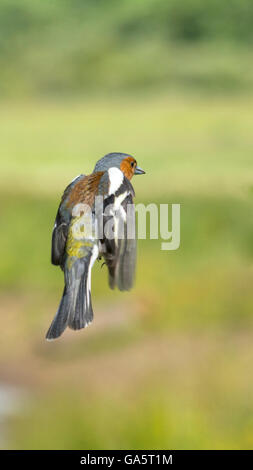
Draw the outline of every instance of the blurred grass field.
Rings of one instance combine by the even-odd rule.
[[[0,111],[0,138],[1,245],[2,249],[0,269],[2,338],[0,345],[0,381],[24,390],[27,395],[20,412],[8,419],[6,431],[7,448],[31,449],[186,448],[253,448],[253,381],[251,370],[253,355],[253,330],[252,307],[253,258],[252,111],[253,98],[248,93],[221,95],[177,92],[108,95],[78,99],[3,102]],[[133,178],[137,202],[181,203],[181,247],[175,252],[160,251],[161,240],[139,240],[136,287],[129,293],[111,292],[108,287],[106,270],[98,262],[94,268],[92,293],[95,318],[91,327],[81,332],[67,332],[58,342],[46,343],[44,336],[60,299],[63,282],[62,273],[50,264],[51,231],[60,196],[66,184],[78,174],[91,172],[97,159],[109,151],[129,152],[137,158],[138,164],[146,170],[146,176]]]

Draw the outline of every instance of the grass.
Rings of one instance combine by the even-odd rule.
[[[2,224],[0,237],[2,249],[0,272],[2,328],[5,334],[0,345],[2,380],[26,387],[29,398],[20,416],[14,417],[8,422],[8,448],[16,448],[223,448],[252,448],[252,405],[250,400],[253,384],[248,371],[253,357],[252,338],[252,238],[253,234],[252,213],[251,97],[241,96],[214,97],[168,94],[64,101],[3,104],[0,111],[1,141],[1,214]],[[114,149],[133,153],[147,174],[134,180],[137,202],[181,203],[181,248],[174,252],[161,252],[159,240],[144,240],[138,242],[138,270],[135,288],[129,293],[112,292],[108,288],[106,271],[96,264],[93,276],[94,325],[79,333],[67,333],[57,343],[45,343],[44,335],[60,298],[63,280],[61,271],[50,265],[51,231],[60,195],[64,187],[76,174],[91,172],[98,157]]]
[[[153,191],[157,196],[186,192],[217,194],[227,192],[248,192],[252,186],[250,175],[252,167],[250,130],[251,126],[250,97],[205,98],[201,97],[164,94],[156,96],[105,98],[72,102],[40,102],[20,104],[3,104],[0,113],[0,122],[2,131],[1,152],[4,157],[1,163],[1,187],[10,186],[9,181],[24,192],[59,194],[72,177],[81,172],[91,172],[98,157],[110,151],[122,150],[136,155],[140,164],[152,175]],[[135,183],[138,196],[149,195],[149,188],[143,177]]]
[[[229,11],[226,1],[206,0],[205,4],[196,0],[181,0],[180,6],[176,0],[151,0],[137,3],[130,0],[119,2],[112,0],[93,2],[76,0],[70,3],[57,0],[53,3],[28,0],[23,0],[22,4],[17,0],[2,0],[0,7],[0,46],[1,88],[0,92],[2,97],[59,96],[87,94],[100,90],[112,92],[125,90],[139,92],[156,87],[165,89],[169,86],[182,92],[194,89],[198,93],[206,91],[210,93],[251,92],[253,80],[252,57],[252,30],[251,26],[252,6],[250,0],[231,1]]]

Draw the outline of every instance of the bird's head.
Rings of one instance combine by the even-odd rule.
[[[100,171],[106,171],[110,168],[115,167],[119,168],[129,180],[135,175],[145,174],[145,171],[138,167],[135,158],[128,154],[122,153],[118,153],[114,152],[116,153],[111,153],[106,155],[97,162],[94,169],[93,173]]]

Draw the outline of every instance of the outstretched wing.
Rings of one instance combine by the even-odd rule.
[[[131,289],[133,285],[135,275],[136,257],[135,217],[134,204],[133,206],[134,191],[132,186],[127,178],[122,177],[122,182],[114,191],[110,191],[110,183],[108,193],[104,198],[104,218],[103,222],[104,228],[104,237],[102,241],[102,251],[109,273],[109,284],[112,289],[116,286],[122,291]],[[113,232],[113,238],[108,236],[108,225]],[[106,173],[104,176],[104,186],[105,188]]]
[[[84,178],[84,175],[80,175],[71,182],[66,188],[64,192],[58,209],[52,234],[51,259],[52,264],[56,265],[60,265],[63,263],[63,259],[65,251],[65,247],[67,239],[68,231],[69,224],[71,219],[71,211],[67,208],[66,202],[71,192],[74,187],[80,180]]]

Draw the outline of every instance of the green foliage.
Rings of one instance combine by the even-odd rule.
[[[162,387],[155,386],[153,382],[146,381],[147,390],[137,389],[134,401],[123,395],[124,403],[122,407],[122,399],[115,392],[110,396],[105,393],[83,399],[82,392],[74,393],[69,390],[56,390],[53,395],[39,396],[36,405],[30,406],[26,416],[19,419],[16,426],[14,449],[85,449],[89,450],[114,449],[201,449],[239,449],[252,448],[252,405],[247,398],[239,412],[236,394],[230,390],[226,399],[222,394],[222,387],[217,383],[213,386],[211,377],[206,373],[202,371],[198,384],[200,391],[196,392],[194,381],[186,380],[189,397],[187,402],[182,403],[183,391],[171,386],[172,377],[164,376]],[[218,368],[220,372],[224,372],[228,362],[224,361]],[[205,391],[205,397],[201,396],[203,386]]]
[[[232,90],[252,87],[253,79],[251,50],[253,6],[250,0],[238,0],[228,1],[208,0],[204,2],[200,0],[159,0],[139,1],[125,0],[118,2],[114,0],[98,1],[61,1],[3,0],[0,5],[0,38],[1,96],[10,96],[85,94],[97,92],[151,88],[158,84],[164,88],[174,86],[194,88]],[[246,74],[240,74],[241,70],[245,70]]]

